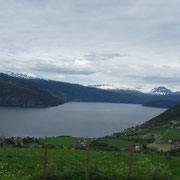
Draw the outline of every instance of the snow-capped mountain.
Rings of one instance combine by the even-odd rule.
[[[37,78],[35,76],[31,74],[31,75],[24,74],[20,73],[16,73],[9,71],[4,71],[0,72],[1,73],[3,73],[13,77],[21,78],[28,79],[32,79]]]
[[[180,93],[180,91],[173,89],[173,90],[164,86],[161,86],[155,87],[151,85],[147,85],[141,86],[143,85],[134,86],[128,85],[121,83],[116,83],[112,84],[104,84],[88,85],[88,87],[92,87],[100,89],[108,90],[113,91],[124,93],[126,93],[126,92],[135,94],[142,93],[148,94],[165,95],[170,95],[168,94],[179,95]],[[3,73],[13,77],[28,79],[41,79],[32,74],[26,75],[28,74],[16,73],[9,71],[2,71],[1,73]]]
[[[129,91],[138,93],[139,91],[139,93],[152,94],[162,95],[177,94],[177,93],[179,94],[180,92],[173,91],[170,89],[164,86],[161,86],[155,87],[151,85],[139,86],[135,86],[135,87],[127,85],[117,84],[99,84],[97,85],[90,85],[90,87],[93,87],[106,90],[117,91],[121,92],[122,91],[126,91],[130,92]]]
[[[93,87],[106,90],[123,90],[132,91],[136,91],[146,93],[150,92],[150,91],[153,87],[152,88],[148,87],[144,87],[140,86],[135,87],[128,85],[121,84],[115,83],[117,84],[102,84],[94,85],[90,85],[88,86]]]
[[[151,92],[154,94],[157,94],[166,95],[174,93],[169,89],[163,86],[159,86],[161,87],[155,87],[154,90],[153,88]]]

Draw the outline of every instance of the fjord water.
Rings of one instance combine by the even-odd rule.
[[[118,132],[126,128],[136,125],[140,124],[162,113],[165,109],[156,108],[144,107],[140,105],[127,104],[101,103],[68,103],[56,107],[48,108],[22,108],[0,107],[0,136],[53,136],[59,136],[66,135],[86,137],[98,137]]]

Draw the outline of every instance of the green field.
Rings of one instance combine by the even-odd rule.
[[[149,145],[148,146],[148,147],[153,148],[159,151],[167,152],[171,150],[172,148],[173,150],[175,146],[171,144],[151,144]]]
[[[0,148],[0,179],[5,180],[37,180],[42,179],[43,175],[43,169],[44,149],[34,149]],[[180,157],[172,157],[153,155],[134,154],[133,163],[133,179],[140,180],[149,180],[160,179],[165,180],[172,179],[176,180],[180,179]],[[86,151],[71,150],[53,149],[48,149],[48,179],[51,180],[55,179],[66,180],[84,180],[85,168],[85,163]],[[124,180],[128,178],[129,153],[123,152],[116,152],[94,151],[90,151],[90,180]]]
[[[159,142],[159,143],[164,144],[164,143],[168,143],[168,140],[171,139],[177,139],[180,135],[180,129],[170,129],[166,135],[164,136],[163,137]]]
[[[56,145],[60,146],[69,147],[75,146],[76,145],[72,144],[72,141],[85,140],[85,138],[77,137],[54,137],[56,138],[52,138],[42,139],[41,138],[40,143],[45,143],[51,145]]]
[[[124,149],[125,148],[129,148],[129,147],[131,143],[132,142],[124,140],[118,139],[106,139],[102,142],[106,142],[108,145],[118,147]]]

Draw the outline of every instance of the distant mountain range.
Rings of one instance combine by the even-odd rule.
[[[28,90],[26,89],[24,87],[23,91],[29,99],[25,99],[21,100],[24,104],[22,105],[17,103],[17,106],[30,106],[26,102],[31,99],[39,101],[38,97],[40,97],[43,102],[41,105],[37,103],[32,104],[31,106],[53,106],[61,104],[65,102],[98,102],[124,103],[135,104],[141,104],[145,106],[158,107],[168,108],[180,103],[180,93],[177,92],[175,93],[168,89],[164,87],[159,87],[152,90],[152,93],[144,93],[140,91],[136,90],[128,89],[105,89],[94,87],[89,87],[76,84],[69,83],[57,81],[49,80],[42,79],[31,76],[24,75],[8,72],[4,73],[0,73],[0,82],[7,83],[11,83],[18,84],[18,87],[19,88],[24,86],[28,86]],[[21,92],[18,88],[14,84],[12,87],[7,86],[5,95],[2,94],[2,88],[0,88],[0,100],[0,105],[8,105],[12,105],[12,102],[8,101],[6,102],[1,100],[7,96],[11,101],[15,97],[21,96]],[[13,92],[13,88],[18,93],[13,96],[10,96],[11,92]],[[29,96],[30,90],[34,93],[34,96]],[[9,87],[12,91],[8,91]],[[43,96],[41,97],[40,94]]]
[[[98,85],[89,85],[89,87],[99,88],[100,89],[109,90],[115,92],[127,92],[131,93],[129,92],[136,94],[145,93],[143,94],[148,94],[165,95],[170,95],[174,94],[175,95],[180,94],[180,91],[173,91],[170,89],[164,86],[153,87],[153,89],[151,85],[151,87],[144,87],[140,86],[136,87],[130,87],[125,85],[117,84],[100,84]]]

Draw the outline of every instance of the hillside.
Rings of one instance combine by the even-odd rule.
[[[5,79],[7,80],[0,80],[0,106],[8,106],[27,107],[43,107],[56,106],[63,103],[63,101],[55,97],[54,97],[48,93],[39,89],[38,88],[26,83],[16,81],[15,79],[13,80],[9,80]]]
[[[130,144],[131,141],[133,141],[139,146],[142,151],[150,151],[154,150],[161,151],[166,151],[164,152],[172,151],[176,154],[180,155],[180,104],[178,104],[156,117],[140,125],[123,130],[125,131],[115,133],[112,135],[104,137],[99,139],[94,142],[94,147],[100,149],[105,147],[108,149],[114,147],[114,149],[119,149],[119,150],[128,148]]]
[[[172,121],[177,121],[177,123],[180,123],[180,104],[177,105],[169,109],[163,113],[156,117],[148,121],[143,124],[142,123],[142,128],[157,128],[159,126],[166,126],[172,124]]]

